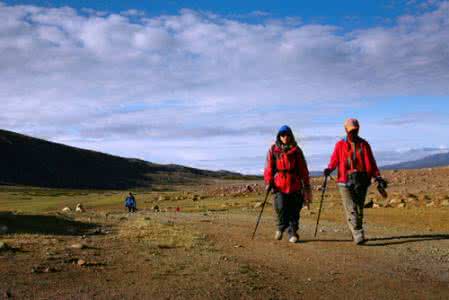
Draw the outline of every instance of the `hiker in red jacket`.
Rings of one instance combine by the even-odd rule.
[[[354,119],[349,119],[345,121],[344,126],[347,136],[343,139],[336,143],[335,148],[327,168],[324,171],[324,175],[329,176],[337,167],[338,173],[337,182],[345,210],[348,225],[351,231],[354,241],[357,245],[365,243],[363,225],[363,212],[364,204],[368,188],[373,177],[383,189],[387,187],[387,182],[381,177],[369,143],[363,139],[358,135],[360,126],[358,120]]]
[[[281,240],[284,232],[288,227],[289,242],[296,243],[299,238],[297,233],[299,226],[300,212],[303,206],[307,206],[311,203],[312,197],[310,186],[308,168],[302,151],[296,142],[292,131],[288,126],[284,125],[280,129],[277,135],[275,144],[272,145],[268,152],[264,173],[264,177],[267,189],[272,189],[275,194],[273,205],[277,215],[277,230],[274,239]]]

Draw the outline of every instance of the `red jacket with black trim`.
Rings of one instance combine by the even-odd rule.
[[[351,143],[345,138],[336,143],[334,150],[327,168],[333,171],[337,168],[338,172],[337,183],[347,183],[349,172],[358,171],[367,171],[369,178],[381,176],[378,168],[369,143],[362,138],[358,137],[355,143]],[[354,153],[354,144],[355,146],[355,156]]]
[[[292,147],[291,149],[285,152],[279,147],[277,145],[273,145],[268,152],[266,162],[264,173],[264,178],[267,185],[271,183],[276,191],[279,191],[287,194],[299,191],[304,188],[310,188],[309,173],[305,159],[302,150],[297,146]]]

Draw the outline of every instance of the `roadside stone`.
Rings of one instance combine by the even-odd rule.
[[[256,204],[255,202],[254,208],[258,208],[262,207],[263,203],[261,202],[257,202]]]
[[[86,265],[86,261],[82,259],[78,259],[77,264],[77,265],[82,266]]]
[[[382,206],[380,204],[376,203],[374,203],[373,206],[373,208],[379,208]]]
[[[426,207],[434,207],[435,205],[433,201],[428,203],[427,202]]]
[[[174,226],[175,222],[174,224],[174,221],[170,220],[162,220],[161,222],[160,220],[160,224],[168,226]]]
[[[71,212],[71,208],[69,207],[64,207],[62,210],[62,212]]]
[[[0,241],[0,251],[8,250],[10,249],[9,245],[4,242]]]
[[[446,207],[448,207],[449,205],[449,200],[443,200],[440,205]]]
[[[85,212],[85,210],[84,206],[80,203],[79,202],[76,206],[76,207],[75,211],[78,212]]]
[[[72,249],[83,249],[87,248],[86,245],[85,245],[81,243],[77,243],[70,246]]]
[[[52,267],[47,267],[43,269],[43,273],[52,273],[58,271],[58,270]]]
[[[393,205],[391,204],[397,204],[402,202],[403,201],[399,198],[392,198],[389,202],[389,204]]]
[[[406,204],[405,203],[402,203],[398,204],[397,208],[405,208]]]
[[[374,203],[373,200],[371,200],[365,204],[364,207],[365,208],[373,208]]]

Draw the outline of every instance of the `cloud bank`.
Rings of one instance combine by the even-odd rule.
[[[34,6],[10,6],[0,3],[0,99],[2,106],[0,113],[0,127],[32,134],[77,145],[128,156],[136,156],[155,161],[185,163],[196,166],[198,161],[213,161],[231,151],[232,166],[224,165],[215,168],[253,172],[260,169],[254,164],[239,170],[243,162],[232,161],[232,157],[256,156],[264,153],[277,128],[286,122],[299,130],[310,152],[323,145],[332,148],[333,137],[340,135],[341,128],[332,129],[343,121],[321,122],[324,117],[343,111],[349,105],[363,105],[363,98],[402,96],[447,96],[449,92],[449,3],[444,1],[433,10],[417,15],[402,16],[392,27],[378,27],[344,32],[335,26],[293,23],[288,18],[274,22],[255,24],[210,13],[184,10],[175,15],[164,15],[148,18],[143,12],[131,10],[118,14],[88,10],[78,11],[71,8],[46,8]],[[177,145],[177,151],[166,145]]]

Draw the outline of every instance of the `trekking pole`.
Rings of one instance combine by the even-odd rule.
[[[315,230],[314,237],[316,237],[319,223],[320,219],[320,215],[322,210],[322,207],[324,199],[326,189],[327,185],[328,176],[325,176],[324,182],[322,188],[322,192],[319,209],[318,213],[316,226]]]
[[[268,198],[268,196],[271,190],[271,188],[270,186],[267,190],[264,201],[262,205],[261,211],[258,217],[257,221],[252,237],[253,240],[254,238],[259,224],[265,205]]]

